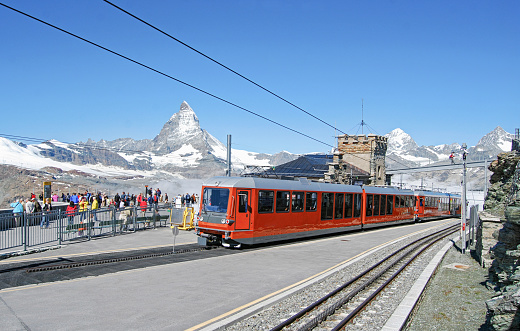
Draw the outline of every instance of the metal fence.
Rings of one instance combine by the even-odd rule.
[[[77,211],[72,215],[62,210],[55,210],[50,212],[9,214],[0,214],[0,254],[22,250],[26,251],[31,247],[45,247],[55,245],[61,245],[63,241],[82,240],[89,240],[93,237],[110,235],[114,236],[139,230],[168,226],[172,224],[182,224],[183,218],[183,209],[175,208],[174,204],[162,204],[158,205],[151,205],[144,208],[137,206],[131,206],[124,208],[118,208],[110,207],[93,210]]]

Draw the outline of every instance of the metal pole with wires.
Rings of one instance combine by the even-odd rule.
[[[465,254],[466,246],[466,208],[467,204],[466,199],[466,164],[467,150],[466,152],[467,147],[466,143],[463,143],[462,146],[463,171],[462,188],[462,193],[461,216],[461,242],[462,240],[461,247],[462,253]]]

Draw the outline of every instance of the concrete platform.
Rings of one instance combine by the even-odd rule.
[[[450,220],[415,224],[346,234],[342,236],[324,238],[285,245],[267,247],[261,250],[244,250],[239,254],[155,266],[63,281],[9,288],[0,291],[0,324],[3,330],[29,329],[34,330],[91,330],[95,329],[126,330],[194,330],[214,328],[235,313],[242,312],[244,316],[282,297],[304,283],[317,279],[334,268],[347,263],[358,256],[412,233],[454,221]],[[33,261],[63,257],[91,255],[124,250],[139,250],[150,247],[173,246],[173,237],[170,228],[161,228],[126,235],[99,239],[88,242],[70,244],[60,249],[0,261],[6,263]],[[197,241],[194,232],[182,232],[176,239],[177,246]]]

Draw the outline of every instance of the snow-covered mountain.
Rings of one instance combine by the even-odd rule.
[[[213,175],[223,175],[226,164],[227,153],[225,145],[206,131],[201,128],[196,114],[186,101],[181,104],[179,112],[175,113],[164,125],[159,134],[153,139],[135,140],[131,138],[122,138],[111,141],[101,140],[97,142],[90,139],[86,142],[70,144],[52,140],[40,144],[28,145],[17,143],[5,138],[0,138],[0,152],[3,157],[0,161],[3,164],[10,164],[36,170],[45,167],[54,167],[66,170],[76,169],[87,173],[100,174],[107,176],[118,174],[155,176],[159,173],[164,172],[188,178],[201,178]],[[287,152],[282,152],[271,155],[232,149],[232,163],[236,172],[248,165],[266,166],[281,164],[297,157]]]
[[[411,136],[405,133],[402,129],[398,128],[384,136],[388,138],[387,161],[387,168],[401,167],[405,164],[409,166],[417,166],[439,162],[448,161],[450,155],[453,151],[456,155],[461,153],[461,148],[460,144],[456,143],[433,146],[418,146]],[[500,153],[511,150],[511,145],[514,135],[506,132],[499,126],[481,138],[477,145],[468,148],[468,161],[475,160],[482,160],[496,157]]]

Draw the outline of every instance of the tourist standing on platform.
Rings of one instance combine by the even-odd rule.
[[[48,228],[49,226],[49,218],[50,218],[49,214],[50,214],[52,209],[51,200],[50,198],[47,198],[47,200],[43,207],[42,214],[42,219],[40,224],[40,228],[43,228],[45,223],[45,228]]]
[[[98,200],[96,196],[94,196],[92,200],[92,204],[91,208],[94,221],[98,221],[97,218],[97,209],[99,208],[99,204]]]
[[[124,209],[121,213],[120,216],[121,221],[122,219],[122,229],[124,230],[128,230],[128,226],[129,222],[132,218],[133,214],[133,208],[134,204],[133,201],[131,201],[129,206],[125,208]]]
[[[147,203],[146,199],[143,198],[140,203],[140,204],[142,215],[143,218],[145,216],[147,207]]]
[[[188,207],[189,207],[191,202],[191,197],[188,192],[187,194],[186,192],[185,198],[184,196],[185,206]]]
[[[116,195],[114,197],[114,202],[116,209],[119,208],[120,202],[120,197],[118,193],[116,193]]]
[[[39,202],[38,200],[34,199],[34,212],[37,213],[42,212],[42,207]]]
[[[78,204],[79,202],[79,197],[75,194],[77,193],[73,193],[73,194],[70,198],[70,202],[71,200],[74,204]]]
[[[27,214],[30,214],[34,212],[34,202],[32,200],[28,199],[27,200],[27,201],[25,205],[25,210]]]
[[[84,222],[82,221],[86,218],[86,214],[88,209],[88,202],[86,198],[87,197],[82,197],[80,202],[79,203],[80,222]]]
[[[164,198],[165,203],[168,203],[169,201],[167,193],[165,193]]]
[[[70,201],[69,204],[66,209],[66,214],[68,217],[68,225],[72,225],[73,224],[74,216],[76,212],[76,206],[73,201]]]
[[[23,214],[24,208],[23,203],[23,199],[19,199],[19,200],[12,203],[10,205],[13,209],[14,222],[15,227],[17,227],[21,226],[21,218]]]
[[[151,212],[153,203],[153,199],[152,195],[149,195],[148,199],[147,203],[148,201],[149,212],[150,210]]]

